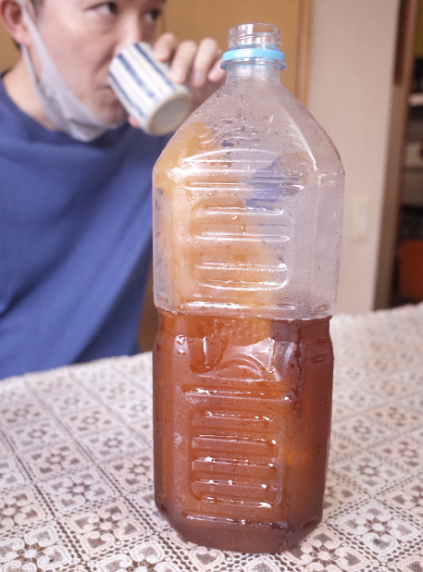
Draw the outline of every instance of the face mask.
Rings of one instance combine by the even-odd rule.
[[[31,82],[40,103],[47,117],[61,130],[77,140],[87,142],[97,138],[108,130],[118,127],[124,123],[109,124],[101,121],[71,92],[49,55],[36,26],[29,15],[23,0],[18,1],[27,20],[28,26],[40,63],[41,69],[40,78],[37,79],[29,54],[25,46],[21,46],[21,50],[29,75]]]

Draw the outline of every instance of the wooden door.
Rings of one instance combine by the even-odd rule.
[[[227,39],[229,28],[237,24],[259,22],[277,25],[281,29],[282,41],[281,48],[286,57],[287,67],[281,74],[282,83],[301,101],[306,104],[309,40],[312,0],[166,0],[166,9],[161,23],[162,31],[172,31],[180,40],[189,39],[198,41],[205,37],[214,37],[223,51],[227,50]],[[157,325],[157,313],[153,305],[152,283],[151,278],[147,289],[139,338],[143,351],[151,350]]]
[[[164,30],[174,32],[179,39],[191,39],[197,41],[205,37],[214,37],[218,42],[221,49],[225,51],[227,47],[227,39],[229,28],[237,24],[258,22],[274,24],[281,28],[282,40],[281,49],[286,54],[287,68],[281,74],[282,83],[297,97],[304,102],[306,93],[309,29],[311,9],[311,0],[167,0],[163,23]]]
[[[19,50],[14,43],[6,31],[1,21],[0,22],[0,73],[12,67],[17,60],[19,56]]]

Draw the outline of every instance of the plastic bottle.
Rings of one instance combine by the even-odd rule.
[[[160,321],[153,354],[154,398],[155,493],[157,506],[184,539],[210,547],[249,552],[276,552],[292,547],[321,521],[330,429],[333,355],[328,323],[335,309],[340,247],[344,174],[339,155],[329,137],[302,105],[280,84],[280,69],[285,67],[278,27],[266,24],[248,24],[230,28],[229,49],[222,61],[227,70],[227,82],[186,121],[170,141],[156,164],[154,175],[154,290]]]

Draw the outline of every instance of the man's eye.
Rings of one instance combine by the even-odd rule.
[[[101,12],[108,15],[117,13],[117,4],[114,2],[104,2],[106,3],[99,4],[97,7]]]
[[[146,15],[146,18],[151,21],[156,21],[161,15],[161,11],[157,9],[149,11]]]

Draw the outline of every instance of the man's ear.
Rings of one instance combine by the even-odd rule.
[[[31,37],[27,26],[26,19],[17,0],[0,0],[0,16],[7,31],[17,44],[28,46],[31,42]]]

